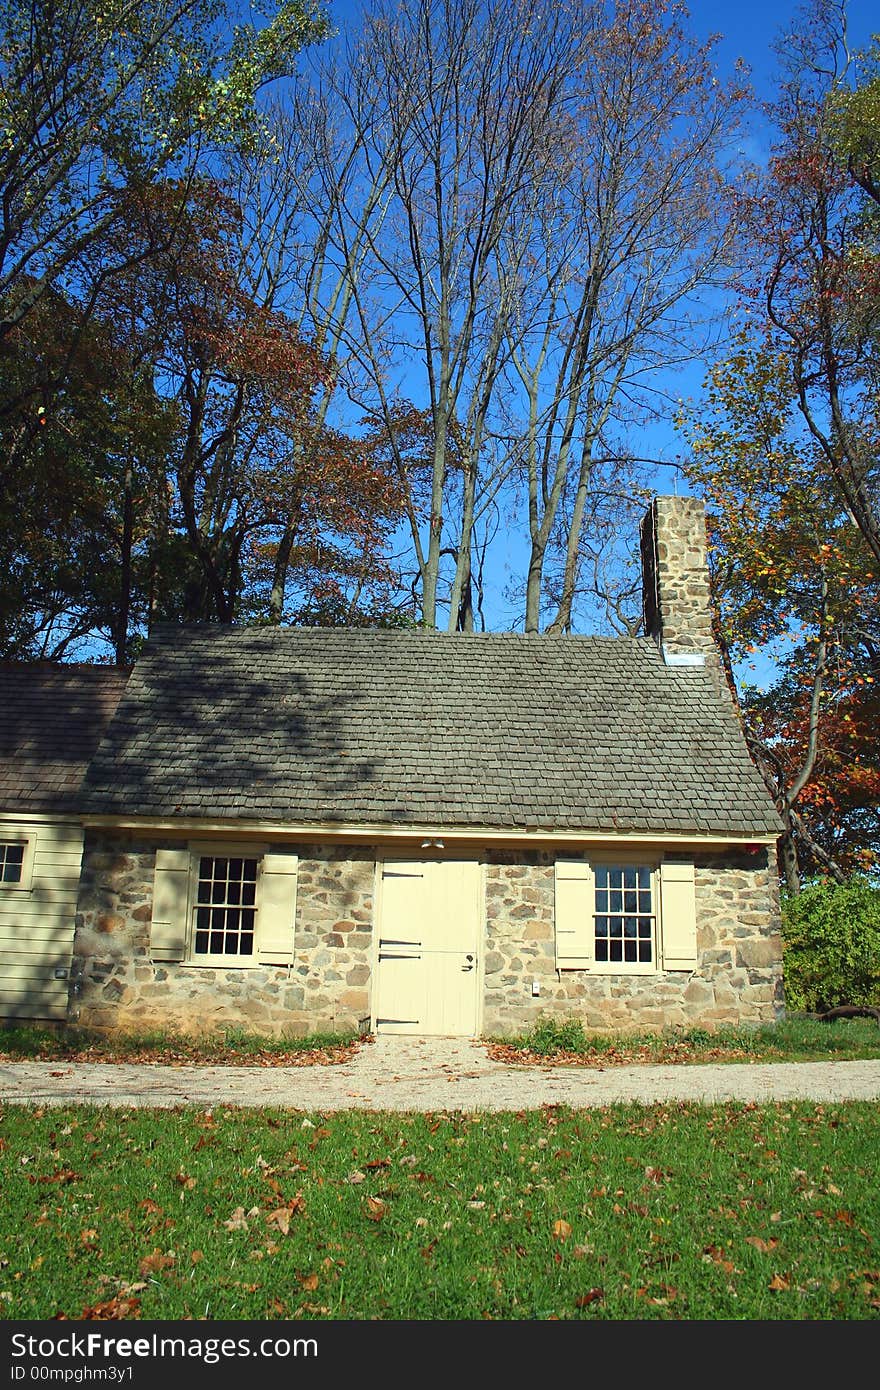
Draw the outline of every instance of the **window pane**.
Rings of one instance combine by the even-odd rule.
[[[597,888],[606,888],[608,884],[608,871],[607,867],[601,866],[597,866],[595,870],[595,882]]]
[[[255,896],[258,859],[232,858],[214,858],[206,855],[200,861],[200,874],[195,915],[194,950],[196,954],[234,957],[254,954]]]
[[[651,872],[649,868],[641,866],[638,870],[638,885],[640,889],[644,889],[650,891],[650,878]]]
[[[651,944],[650,939],[639,941],[639,961],[642,963],[650,963],[652,958],[651,951]]]
[[[608,901],[609,895],[606,889],[596,890],[595,899],[595,909],[597,913],[607,913],[609,905]]]
[[[633,890],[624,892],[624,912],[633,913],[638,910],[638,896],[637,891]]]
[[[21,844],[0,844],[0,881],[8,883],[21,883],[25,845]]]
[[[635,889],[637,882],[637,869],[634,867],[627,867],[624,872],[624,887],[628,889]]]
[[[610,943],[610,960],[613,962],[622,960],[622,942],[619,940],[612,939]]]
[[[595,957],[597,961],[604,962],[608,962],[608,943],[606,939],[599,940],[597,939],[595,947]]]
[[[613,912],[621,912],[623,909],[623,893],[618,890],[610,892],[610,910]]]

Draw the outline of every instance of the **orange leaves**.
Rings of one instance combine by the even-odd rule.
[[[768,1240],[755,1236],[745,1237],[745,1243],[752,1246],[762,1253],[770,1253],[779,1243],[775,1237]]]
[[[561,1242],[565,1242],[571,1234],[572,1228],[570,1224],[563,1219],[558,1219],[553,1223],[552,1232],[554,1239]]]
[[[139,1273],[143,1276],[153,1275],[172,1267],[176,1264],[176,1256],[173,1251],[163,1252],[157,1248],[139,1262]]]
[[[292,1218],[298,1214],[302,1214],[305,1209],[305,1203],[301,1193],[297,1193],[296,1197],[290,1202],[275,1209],[266,1215],[266,1225],[275,1227],[282,1235],[288,1235]]]
[[[139,1298],[129,1295],[118,1294],[106,1300],[84,1308],[80,1314],[81,1320],[134,1320],[140,1318],[141,1302]]]
[[[604,1289],[600,1287],[593,1287],[575,1299],[575,1306],[579,1308],[584,1308],[589,1306],[604,1299]]]
[[[362,1208],[365,1216],[371,1221],[378,1222],[382,1220],[386,1214],[387,1210],[387,1203],[381,1198],[370,1195],[366,1199]]]

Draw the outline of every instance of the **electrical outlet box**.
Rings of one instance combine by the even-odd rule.
[[[536,979],[532,981],[532,987],[531,989],[532,997],[540,997],[540,982]]]

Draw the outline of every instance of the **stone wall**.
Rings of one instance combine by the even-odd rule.
[[[782,1008],[782,963],[775,878],[768,870],[766,849],[756,853],[700,854],[695,858],[699,965],[697,972],[650,975],[602,975],[556,970],[554,932],[554,857],[550,852],[521,855],[490,853],[487,871],[487,935],[485,959],[484,1035],[504,1035],[524,1031],[542,1016],[579,1019],[588,1032],[654,1031],[675,1025],[713,1028],[722,1024],[772,1022]],[[540,996],[532,996],[532,981],[539,982]]]
[[[76,921],[69,1018],[80,1025],[102,1031],[143,1032],[159,1030],[192,1034],[237,1027],[268,1035],[355,1030],[369,1013],[375,854],[369,849],[304,846],[299,851],[295,953],[291,967],[221,968],[180,963],[155,963],[150,960],[149,944],[156,848],[182,848],[179,841],[87,835]]]
[[[149,941],[156,848],[181,848],[180,841],[88,834],[86,840],[76,923],[69,1018],[80,1025],[104,1031],[199,1033],[235,1027],[269,1035],[355,1030],[370,1016],[375,851],[369,847],[311,845],[300,847],[294,958],[291,967],[226,968],[150,961]],[[542,1016],[579,1019],[588,1031],[625,1031],[773,1020],[781,1010],[781,949],[775,881],[763,849],[758,853],[701,854],[696,857],[699,969],[695,972],[629,976],[555,971],[554,851],[486,851],[486,932],[484,946],[484,1035],[522,1032]],[[538,980],[540,995],[532,996],[532,981]]]

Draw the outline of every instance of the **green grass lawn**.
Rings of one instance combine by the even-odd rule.
[[[539,1021],[529,1032],[512,1039],[495,1040],[492,1044],[493,1054],[511,1062],[538,1062],[611,1065],[618,1064],[811,1061],[880,1058],[880,1026],[875,1018],[841,1019],[825,1022],[812,1017],[794,1015],[762,1026],[724,1026],[713,1032],[698,1027],[642,1034],[606,1035],[586,1034],[578,1020],[562,1022],[548,1018]]]
[[[586,1034],[578,1022],[560,1023],[545,1019],[519,1038],[486,1040],[495,1056],[515,1064],[538,1062],[585,1064],[738,1062],[789,1061],[880,1058],[880,1027],[875,1019],[848,1019],[824,1023],[813,1018],[793,1016],[761,1027],[723,1027],[714,1033],[700,1028],[624,1036]],[[0,1028],[0,1060],[133,1061],[270,1065],[306,1065],[345,1060],[360,1043],[352,1034],[323,1034],[301,1038],[260,1036],[240,1030],[195,1037],[160,1034],[109,1037],[76,1029],[57,1031],[29,1025]]]
[[[156,1319],[876,1319],[880,1314],[880,1190],[876,1181],[880,1134],[880,1106],[800,1104],[626,1107],[577,1112],[555,1107],[515,1114],[406,1116],[353,1112],[327,1117],[287,1111],[58,1109],[7,1108],[0,1121],[4,1178],[0,1204],[0,1310],[9,1319],[118,1317]]]

